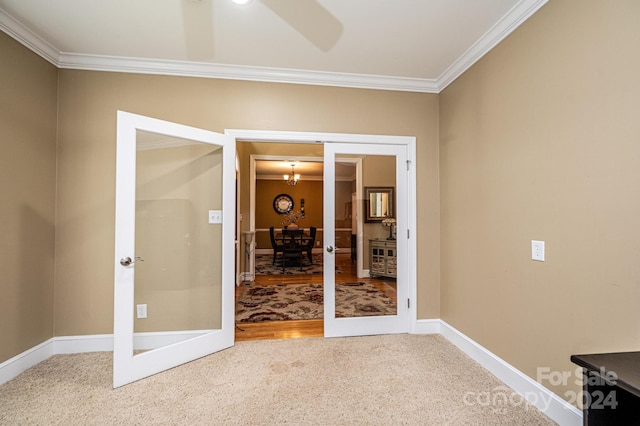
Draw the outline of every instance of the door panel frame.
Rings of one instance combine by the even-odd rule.
[[[234,137],[238,141],[265,143],[305,143],[309,144],[328,143],[373,144],[398,145],[407,145],[407,159],[416,159],[416,137],[412,136],[379,135],[363,134],[333,133],[284,131],[235,129],[225,129],[224,134]],[[409,160],[407,195],[407,220],[409,235],[407,253],[408,269],[407,273],[409,306],[408,313],[408,333],[416,332],[417,326],[417,228],[417,176],[415,162]],[[255,231],[255,225],[251,230]]]
[[[408,177],[406,167],[406,145],[354,144],[331,143],[325,148],[324,155],[325,160],[324,175],[325,188],[324,193],[324,248],[324,333],[325,337],[338,337],[401,333],[408,331],[408,307],[403,301],[408,298],[408,286],[402,285],[407,279],[407,244],[408,240],[404,231],[407,225],[407,213],[406,182]],[[339,161],[337,154],[347,157],[357,155],[394,157],[395,166],[394,183],[396,196],[395,215],[399,232],[397,238],[397,303],[395,315],[336,318],[335,293],[336,286],[335,261],[335,220],[327,220],[327,218],[334,219],[335,209],[335,164]],[[358,184],[358,199],[363,200],[362,188],[364,184],[360,173]],[[363,203],[359,203],[359,218],[363,218]],[[334,247],[333,252],[328,252],[328,246]],[[364,221],[359,220],[359,225]]]
[[[235,158],[235,140],[230,136],[153,118],[117,110],[116,191],[115,254],[114,259],[114,329],[113,384],[115,388],[234,345],[234,250],[233,250],[235,210],[235,167],[231,167]],[[221,328],[214,330],[192,330],[174,333],[140,333],[140,339],[134,339],[134,277],[135,263],[124,267],[119,260],[126,257],[135,258],[136,162],[137,130],[222,146],[222,239],[221,298]],[[151,349],[147,352],[134,355],[134,349]]]

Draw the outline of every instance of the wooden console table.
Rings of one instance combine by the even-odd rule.
[[[583,402],[583,423],[590,426],[601,425],[640,425],[640,352],[624,352],[622,353],[610,353],[579,355],[571,355],[571,361],[585,369],[585,374],[583,378],[584,397]]]
[[[380,276],[396,278],[397,276],[397,247],[396,240],[385,240],[371,239],[369,242],[369,276]]]

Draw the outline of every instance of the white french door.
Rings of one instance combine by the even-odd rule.
[[[235,138],[217,133],[138,115],[118,111],[117,135],[116,211],[114,302],[114,341],[113,386],[118,387],[231,346],[234,340],[234,288],[235,162]]]
[[[408,256],[408,194],[407,147],[402,145],[334,143],[324,143],[324,216],[323,220],[324,238],[324,337],[352,336],[408,332],[409,267]],[[337,194],[348,192],[351,187],[356,187],[357,219],[357,246],[361,253],[364,265],[364,270],[375,276],[375,280],[364,277],[356,282],[346,282],[336,270],[336,258],[349,247],[351,220],[347,221],[344,212],[350,209],[351,198],[337,201]],[[354,182],[337,182],[335,170],[343,163],[352,163],[356,157],[362,166]],[[386,295],[366,303],[361,303],[362,298],[351,297],[349,291],[358,291],[362,294],[379,294],[379,290]],[[365,189],[377,188],[380,202],[377,206],[364,197]],[[383,245],[383,255],[373,259],[369,248],[373,245]],[[346,191],[336,186],[345,184],[349,186]],[[365,214],[365,208],[370,209],[369,215]]]

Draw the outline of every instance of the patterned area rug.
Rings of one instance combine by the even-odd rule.
[[[302,271],[300,266],[287,266],[284,271],[284,275],[303,274],[323,274],[323,256],[320,252],[312,255],[313,259],[313,264],[310,265],[305,254],[303,257]],[[255,275],[282,275],[283,271],[281,261],[277,258],[275,265],[272,263],[273,259],[273,255],[255,255]],[[341,269],[336,266],[336,273],[343,273]]]
[[[323,318],[323,284],[295,284],[293,285],[254,286],[247,286],[241,297],[236,304],[236,322],[256,322],[286,320],[317,319]],[[336,283],[336,317],[396,315],[396,305],[389,297],[369,283],[362,282]]]

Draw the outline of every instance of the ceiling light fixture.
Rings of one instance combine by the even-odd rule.
[[[294,164],[291,165],[292,169],[291,175],[287,174],[284,174],[283,177],[287,184],[291,186],[295,186],[300,178],[300,174],[295,174],[294,168]]]
[[[252,0],[232,0],[234,4],[243,5],[248,4]]]

